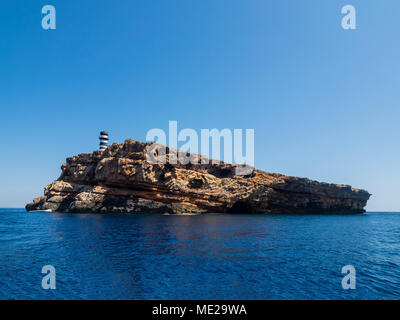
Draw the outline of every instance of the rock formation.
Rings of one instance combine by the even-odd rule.
[[[170,213],[174,214],[193,213],[362,213],[370,195],[367,191],[352,188],[351,186],[322,183],[304,178],[294,177],[254,170],[247,175],[237,175],[236,170],[241,166],[224,163],[202,163],[209,159],[199,155],[184,153],[198,160],[198,164],[150,163],[147,158],[149,149],[158,144],[126,140],[125,143],[114,143],[105,150],[71,157],[62,166],[62,174],[57,180],[45,187],[44,195],[36,198],[26,206],[26,210],[50,210],[60,212],[129,213]],[[166,158],[171,159],[175,154],[166,147]]]

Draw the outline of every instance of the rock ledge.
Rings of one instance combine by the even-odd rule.
[[[170,213],[174,214],[225,213],[319,213],[362,213],[370,195],[367,191],[353,188],[351,186],[323,183],[303,178],[282,175],[255,170],[247,176],[237,175],[235,170],[240,166],[221,162],[217,164],[201,164],[203,156],[191,154],[190,157],[197,157],[199,164],[175,165],[158,163],[152,164],[146,160],[146,153],[154,143],[144,143],[128,139],[123,143],[114,143],[104,151],[95,151],[90,154],[81,154],[67,159],[66,164],[61,165],[62,173],[57,180],[45,187],[44,194],[25,206],[27,210],[49,210],[61,212],[110,213]]]

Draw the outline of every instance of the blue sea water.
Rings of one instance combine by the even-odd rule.
[[[0,209],[0,299],[400,299],[400,213],[369,213],[361,215],[215,215],[191,216],[107,214],[66,214],[39,212],[28,213],[23,209]],[[56,269],[56,290],[42,290],[42,268],[46,265],[53,265]],[[356,270],[356,290],[344,290],[341,284],[343,275],[340,270],[346,265],[353,265]]]

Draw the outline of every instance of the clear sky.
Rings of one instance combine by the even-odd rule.
[[[373,194],[366,210],[400,211],[400,128],[400,1],[396,0],[328,0],[155,0],[127,1],[49,0],[43,1],[1,0],[0,5],[0,96],[1,124],[0,207],[22,207],[34,197],[43,193],[43,187],[61,175],[60,166],[68,156],[97,149],[99,130],[109,131],[111,142],[121,142],[128,138],[144,141],[148,129],[156,128],[168,129],[168,120],[177,120],[179,129],[224,128],[255,128],[255,167],[266,171],[306,177],[322,181],[347,184],[366,189]],[[357,11],[357,30],[344,30],[341,26],[341,7],[347,4],[354,5]],[[41,26],[41,9],[46,3],[56,7],[57,30],[44,31]]]

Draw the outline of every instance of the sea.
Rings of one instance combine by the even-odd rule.
[[[264,299],[400,299],[400,213],[380,212],[370,212],[360,215],[321,215],[259,214],[255,215],[235,214],[182,215],[126,214],[76,214],[37,212],[27,212],[23,209],[0,209],[0,299]],[[49,289],[49,275],[55,281]]]

